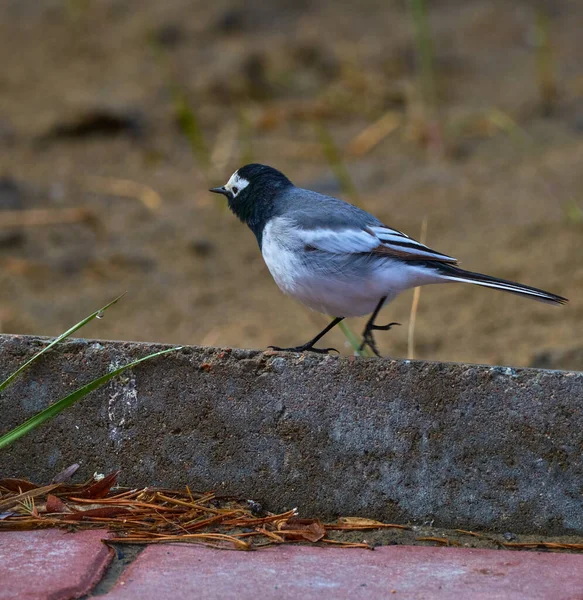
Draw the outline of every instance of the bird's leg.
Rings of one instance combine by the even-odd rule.
[[[331,351],[339,352],[334,348],[315,348],[314,345],[333,328],[345,318],[343,317],[337,317],[325,327],[321,332],[308,342],[298,347],[284,348],[273,346],[268,346],[268,348],[278,351],[285,351],[298,352],[309,351],[323,354],[327,354]]]
[[[363,339],[359,349],[361,352],[367,344],[377,357],[381,356],[376,345],[373,334],[373,331],[388,331],[395,325],[400,325],[400,323],[392,322],[386,325],[376,325],[374,322],[378,315],[386,299],[386,296],[381,298],[375,309],[366,324],[363,334]]]

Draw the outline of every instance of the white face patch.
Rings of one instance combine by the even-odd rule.
[[[226,190],[232,193],[233,197],[236,197],[243,189],[249,185],[249,181],[244,178],[239,176],[237,170],[230,178],[228,182],[224,186]]]

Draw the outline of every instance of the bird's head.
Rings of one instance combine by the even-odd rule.
[[[263,226],[265,222],[273,213],[273,204],[279,192],[292,185],[288,178],[276,169],[265,165],[257,164],[248,164],[233,173],[226,184],[220,187],[210,189],[210,191],[226,196],[230,209],[240,220],[244,222],[257,234],[256,227]]]

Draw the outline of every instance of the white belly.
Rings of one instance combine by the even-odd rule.
[[[283,292],[316,311],[336,317],[349,317],[362,316],[372,313],[383,296],[387,298],[386,302],[390,302],[401,292],[415,286],[436,282],[436,276],[424,269],[414,267],[397,260],[372,258],[368,255],[346,254],[332,254],[315,251],[306,251],[302,245],[294,248],[292,239],[290,245],[284,245],[268,224],[263,232],[262,253],[267,266],[277,285]]]

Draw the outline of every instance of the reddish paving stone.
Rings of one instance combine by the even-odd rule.
[[[109,600],[136,599],[177,600],[194,598],[252,600],[260,598],[295,599],[349,598],[353,599],[396,598],[432,599],[513,600],[574,600],[583,598],[583,555],[423,547],[387,546],[371,551],[351,549],[301,547],[284,546],[255,552],[222,551],[194,546],[149,546],[127,570],[105,598]]]
[[[53,529],[48,530],[0,532],[0,600],[61,600],[78,598],[88,593],[100,579],[113,557],[113,551],[100,541],[108,534],[103,531],[84,531],[72,534]]]

